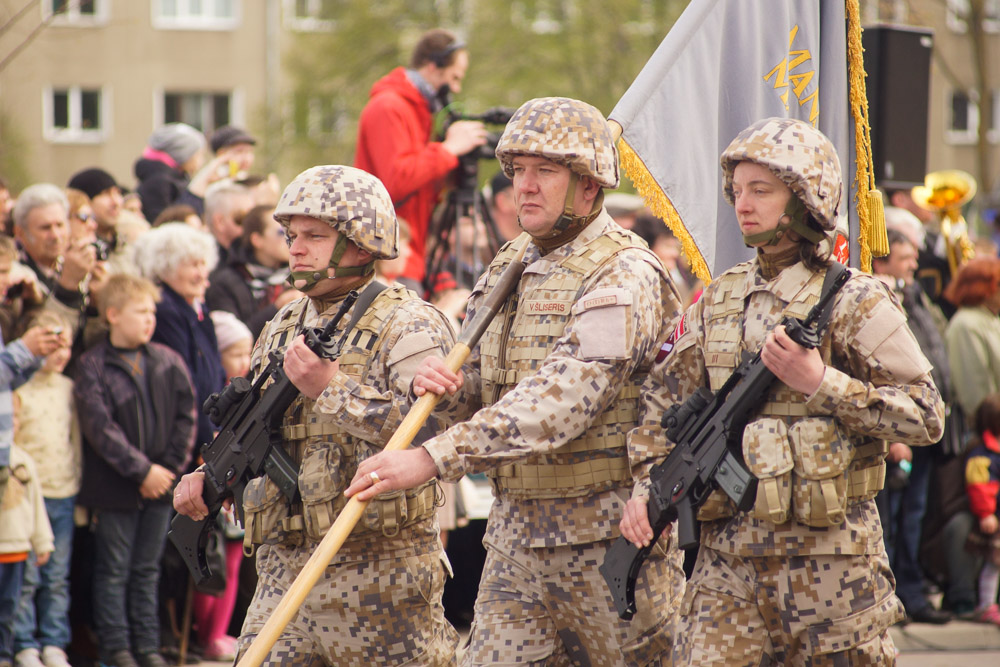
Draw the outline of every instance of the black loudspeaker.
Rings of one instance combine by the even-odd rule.
[[[896,26],[873,26],[865,28],[862,34],[864,53],[872,148],[876,184],[889,189],[906,189],[923,184],[926,171],[931,50],[933,43],[932,31],[928,29]]]

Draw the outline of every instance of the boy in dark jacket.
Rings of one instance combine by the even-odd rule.
[[[191,460],[195,429],[195,399],[190,376],[179,354],[164,346],[150,341],[156,322],[156,305],[159,295],[155,285],[144,279],[122,274],[112,277],[101,295],[110,329],[109,337],[80,357],[74,391],[84,443],[84,474],[78,503],[93,510],[93,529],[95,538],[94,589],[94,618],[102,662],[113,667],[156,667],[167,664],[158,653],[160,643],[157,601],[159,566],[171,514],[170,493],[176,477]]]

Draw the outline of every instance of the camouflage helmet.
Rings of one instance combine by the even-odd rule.
[[[764,166],[789,188],[802,202],[822,229],[829,231],[836,229],[838,207],[841,199],[842,181],[840,162],[835,148],[826,136],[806,122],[798,119],[774,117],[761,120],[742,131],[722,153],[723,191],[726,201],[734,205],[733,178],[735,167],[740,161],[750,161]]]
[[[568,167],[574,173],[592,178],[601,186],[612,189],[618,187],[619,179],[617,154],[609,125],[602,114],[594,107],[581,101],[567,98],[549,97],[534,99],[524,103],[511,117],[497,146],[496,154],[506,175],[513,179],[513,158],[518,155],[543,157]]]
[[[398,227],[392,200],[385,187],[378,178],[357,168],[338,165],[315,166],[299,174],[284,190],[274,213],[274,218],[286,227],[293,215],[305,215],[324,221],[361,248],[371,252],[376,259],[392,259],[398,256]]]

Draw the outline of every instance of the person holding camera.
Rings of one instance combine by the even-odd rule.
[[[438,200],[443,179],[458,166],[460,157],[485,144],[487,137],[486,127],[479,121],[458,120],[450,124],[442,142],[431,141],[434,113],[440,110],[441,99],[446,93],[459,93],[469,62],[467,46],[451,32],[443,29],[432,29],[423,35],[414,49],[409,68],[397,67],[373,85],[368,102],[361,113],[354,165],[378,177],[385,185],[392,199],[397,215],[407,220],[411,227],[411,254],[401,277],[420,283],[424,279],[427,235],[431,215]]]

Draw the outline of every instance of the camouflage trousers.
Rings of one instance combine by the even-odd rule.
[[[488,553],[475,606],[475,617],[462,665],[574,665],[598,667],[613,665],[669,665],[674,617],[685,588],[681,554],[675,548],[666,553],[657,545],[644,567],[636,586],[637,614],[630,622],[619,619],[607,585],[598,570],[611,540],[589,544],[503,551],[487,542]]]
[[[328,567],[272,649],[264,664],[298,666],[345,665],[455,665],[459,637],[453,627],[445,620],[441,599],[447,573],[439,551],[424,555],[376,559],[333,565]],[[258,585],[244,622],[238,647],[237,662],[273,612],[310,556],[310,550],[263,544],[257,554]]]
[[[888,631],[889,626],[903,618],[903,607],[894,593],[894,579],[884,554],[854,556],[768,557],[745,558],[724,553],[702,546],[679,613],[673,659],[675,665],[812,665],[894,665],[895,648]]]

